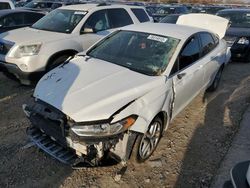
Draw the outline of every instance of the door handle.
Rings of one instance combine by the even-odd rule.
[[[181,79],[187,74],[185,73],[179,73],[178,75],[177,73],[177,78],[180,79]]]

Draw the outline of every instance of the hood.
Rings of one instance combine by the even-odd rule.
[[[249,37],[250,35],[250,28],[241,28],[232,27],[228,28],[228,29],[226,33],[226,36],[229,37]]]
[[[108,119],[117,111],[132,101],[142,96],[161,84],[165,81],[163,76],[154,77],[141,74],[120,66],[100,60],[92,58],[86,60],[85,57],[77,57],[67,64],[59,67],[46,74],[39,82],[36,87],[34,94],[35,97],[55,107],[70,117],[77,122],[92,121]]]
[[[187,15],[183,15],[179,16],[179,17],[176,24],[183,25],[200,28],[208,30],[216,34],[222,39],[225,35],[227,28],[228,28],[229,20],[226,19],[221,17],[207,14],[185,14]]]
[[[10,41],[19,44],[33,44],[39,42],[46,42],[59,40],[67,38],[71,35],[67,34],[56,32],[47,31],[35,29],[28,27],[24,27],[26,28],[22,28],[9,31],[1,34],[0,36],[1,40]]]

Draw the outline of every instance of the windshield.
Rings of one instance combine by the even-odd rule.
[[[38,29],[40,30],[44,30],[58,32],[67,33],[71,33],[78,24],[86,14],[87,12],[82,11],[78,11],[61,9],[57,9],[51,12],[47,15],[42,18],[34,24],[33,24],[32,28]]]
[[[176,13],[176,8],[172,7],[162,7],[164,8],[159,8],[156,13],[159,14],[164,14],[164,15],[168,14],[172,14]]]
[[[180,40],[171,37],[155,35],[147,33],[143,33],[130,31],[120,31],[115,34],[107,38],[103,41],[99,43],[86,54],[92,57],[97,58],[106,61],[128,68],[131,70],[148,75],[154,76],[159,75],[165,70]]]
[[[219,16],[223,17],[229,20],[231,25],[230,27],[248,28],[250,28],[250,12],[220,12],[222,13],[218,13],[218,17]]]
[[[30,8],[35,8],[40,9],[45,8],[49,8],[47,3],[45,2],[38,2],[32,1],[30,2],[23,7]]]
[[[179,15],[170,15],[165,17],[159,22],[164,23],[170,23],[175,24],[177,21],[179,17]]]

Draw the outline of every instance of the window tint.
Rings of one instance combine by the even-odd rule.
[[[21,13],[17,13],[9,15],[6,16],[2,19],[0,24],[4,26],[5,27],[12,27],[20,25],[23,25],[23,14]]]
[[[213,50],[216,45],[214,40],[212,36],[208,33],[200,33],[200,35],[202,46],[202,56],[204,56]]]
[[[24,24],[33,24],[34,23],[44,16],[43,14],[31,13],[25,13],[24,16]]]
[[[11,9],[10,5],[8,4],[10,3],[0,2],[0,10],[7,9]]]
[[[112,26],[112,28],[122,27],[130,24],[133,24],[133,22],[129,15],[125,9],[117,8],[119,9],[108,9],[107,12],[108,10],[108,15],[110,22]]]
[[[84,28],[91,28],[95,30],[96,32],[106,30],[110,28],[109,22],[107,16],[107,11],[105,10],[101,10],[99,11],[98,11],[94,13],[89,17],[84,26]]]
[[[219,44],[219,37],[213,34],[212,35],[212,36],[214,40],[216,45]]]
[[[55,9],[61,7],[63,5],[60,3],[54,3],[51,5],[51,9]]]
[[[132,10],[132,11],[140,22],[145,22],[149,21],[149,19],[147,15],[143,9],[135,8],[130,9]]]
[[[195,36],[188,40],[188,41],[185,46],[181,52],[181,54],[179,56],[179,68],[180,70],[183,69],[196,61],[200,58],[200,49],[198,37],[195,37]]]

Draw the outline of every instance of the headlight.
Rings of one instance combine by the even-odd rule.
[[[249,45],[249,40],[245,37],[241,37],[238,41],[237,43],[239,44],[248,45]]]
[[[33,44],[31,45],[26,45],[18,46],[18,48],[16,48],[16,50],[14,54],[14,57],[19,58],[25,56],[30,56],[37,55],[39,53],[41,46],[41,44]]]
[[[111,124],[107,123],[104,123],[92,125],[76,125],[71,128],[71,130],[79,136],[83,136],[88,137],[95,136],[100,137],[114,135],[118,134],[126,130],[133,125],[137,118],[137,116],[130,116],[116,123]]]

